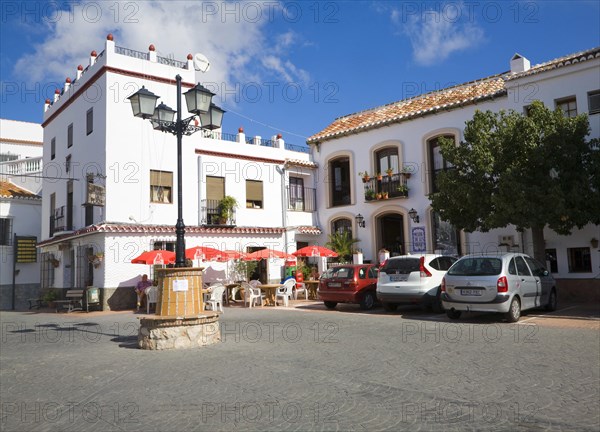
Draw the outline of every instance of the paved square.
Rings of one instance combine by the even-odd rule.
[[[526,315],[520,324],[508,324],[486,316],[474,316],[458,322],[448,322],[444,315],[427,314],[410,308],[391,315],[379,310],[362,314],[353,306],[342,304],[339,311],[327,311],[315,304],[300,309],[228,307],[221,318],[222,343],[205,348],[162,352],[137,350],[138,316],[130,312],[57,314],[53,313],[0,312],[2,331],[0,382],[1,429],[5,431],[269,431],[292,430],[338,431],[421,430],[563,430],[596,431],[600,430],[600,334],[597,320],[585,328],[544,324],[542,315]]]

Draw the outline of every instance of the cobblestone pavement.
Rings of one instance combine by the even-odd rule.
[[[390,315],[378,309],[364,314],[351,305],[340,305],[337,311],[324,311],[321,305],[309,302],[302,309],[227,307],[221,319],[222,343],[199,349],[156,352],[137,349],[138,316],[130,312],[57,314],[53,313],[1,312],[2,339],[0,357],[0,430],[7,431],[354,431],[405,430],[416,431],[477,430],[506,431],[555,430],[600,431],[600,334],[595,310],[582,321],[593,325],[584,327],[564,325],[570,310],[555,313],[559,324],[546,325],[553,319],[539,314],[527,314],[519,324],[508,324],[488,315],[471,315],[458,322],[449,322],[444,315],[432,315],[408,307]],[[570,312],[578,320],[584,315]]]

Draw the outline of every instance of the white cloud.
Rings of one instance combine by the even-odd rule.
[[[445,9],[436,11],[428,8],[427,4],[420,4],[423,9],[411,10],[411,14],[402,13],[396,9],[390,13],[391,22],[401,28],[401,33],[406,35],[410,40],[415,61],[422,65],[431,65],[446,59],[455,52],[470,49],[481,43],[485,36],[483,29],[473,22],[459,19],[460,15],[456,16],[445,13]],[[458,3],[459,7],[463,3]]]
[[[155,45],[158,55],[184,60],[188,53],[200,52],[207,56],[212,65],[210,71],[202,76],[203,81],[222,83],[228,86],[233,83],[259,79],[263,74],[276,72],[283,80],[298,79],[307,73],[286,59],[286,54],[297,39],[295,34],[291,31],[275,36],[273,44],[265,37],[267,25],[274,15],[273,2],[261,3],[252,1],[252,9],[243,3],[199,2],[186,1],[106,2],[95,1],[81,4],[64,3],[72,7],[71,11],[62,11],[59,19],[49,25],[47,37],[35,47],[35,52],[23,56],[16,62],[14,72],[23,78],[31,81],[46,82],[54,80],[61,82],[68,76],[73,77],[78,63],[86,66],[91,50],[101,51],[107,33],[114,34],[116,45],[146,52],[151,43]]]

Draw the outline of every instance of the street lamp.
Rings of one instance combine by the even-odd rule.
[[[356,222],[359,227],[363,228],[365,227],[365,223],[364,218],[359,212],[359,214],[355,216],[355,218]]]
[[[413,208],[412,207],[408,213],[408,214],[413,221],[415,223],[419,223],[419,217],[416,210]]]
[[[182,120],[181,109],[181,87],[182,79],[178,74],[176,78],[177,92],[177,107],[176,111],[162,103],[156,106],[159,97],[143,87],[128,98],[131,103],[133,115],[144,119],[150,119],[154,129],[170,133],[177,136],[177,170],[178,216],[176,224],[176,258],[175,267],[185,267],[185,227],[182,214],[182,203],[183,199],[182,186],[182,135],[190,135],[202,129],[214,130],[221,127],[222,119],[225,111],[211,102],[214,94],[199,83],[185,93],[186,103],[189,112],[195,114]],[[198,126],[192,123],[196,116],[200,116],[200,125]]]

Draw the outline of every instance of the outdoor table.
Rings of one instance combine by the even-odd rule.
[[[237,287],[241,287],[242,286],[238,283],[230,283],[225,285],[227,292],[226,299],[226,303],[229,304],[230,298],[231,296],[231,301],[236,302],[232,295],[232,290]]]
[[[308,287],[309,293],[309,298],[312,298],[313,300],[317,300],[317,289],[319,284],[319,280],[305,280],[303,283]]]
[[[261,289],[265,291],[265,305],[268,306],[276,306],[275,295],[276,297],[276,290],[284,285],[282,284],[263,284],[256,287]]]

